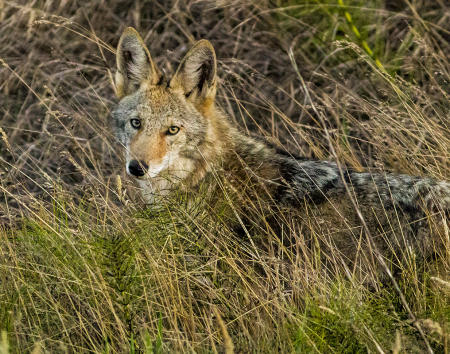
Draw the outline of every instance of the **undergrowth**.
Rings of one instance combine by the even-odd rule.
[[[386,277],[374,286],[347,272],[337,252],[333,262],[325,267],[319,246],[306,247],[300,229],[285,214],[276,217],[287,220],[279,230],[272,229],[269,216],[255,207],[247,221],[236,217],[241,206],[224,191],[218,191],[214,201],[203,190],[191,204],[182,193],[156,205],[145,207],[134,184],[124,176],[123,152],[109,131],[109,110],[115,101],[112,80],[115,68],[114,49],[125,26],[135,26],[143,36],[157,64],[169,74],[194,40],[207,37],[218,51],[220,84],[218,98],[231,120],[245,131],[262,135],[283,150],[310,158],[337,160],[356,170],[383,170],[448,179],[450,175],[449,125],[448,7],[441,1],[310,1],[306,0],[242,1],[51,1],[0,1],[0,229],[0,352],[132,352],[159,353],[171,351],[206,352],[449,352],[449,247],[425,263],[412,257],[397,279],[398,288]],[[287,245],[285,237],[294,232],[302,242]]]

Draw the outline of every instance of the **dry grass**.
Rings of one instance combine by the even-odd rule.
[[[411,255],[395,290],[388,281],[369,288],[347,272],[338,253],[324,270],[320,250],[300,242],[293,249],[284,245],[283,234],[259,228],[245,239],[229,227],[227,211],[210,213],[205,209],[185,206],[182,195],[173,203],[145,210],[132,183],[124,176],[121,149],[110,134],[108,115],[115,99],[111,80],[115,65],[114,50],[123,28],[133,25],[143,36],[159,66],[170,74],[192,42],[205,37],[216,47],[221,80],[218,99],[233,121],[246,131],[265,135],[287,150],[308,157],[338,160],[356,169],[371,168],[448,179],[450,175],[449,92],[449,8],[441,1],[324,1],[291,0],[203,1],[33,1],[0,1],[0,137],[0,308],[1,352],[164,352],[168,351],[245,352],[293,351],[308,352],[424,351],[449,352],[448,249],[424,266]],[[255,210],[255,216],[263,225],[266,217]],[[285,226],[295,231],[296,224],[288,221]]]

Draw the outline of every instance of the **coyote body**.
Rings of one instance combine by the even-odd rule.
[[[362,173],[348,170],[330,161],[314,161],[292,156],[259,139],[244,135],[228,121],[227,116],[215,105],[216,81],[216,60],[214,50],[210,43],[204,40],[197,42],[181,62],[171,81],[166,81],[153,62],[149,52],[138,33],[129,27],[123,34],[118,45],[117,60],[116,88],[120,101],[112,113],[116,135],[126,149],[127,172],[136,178],[143,191],[144,198],[150,203],[178,188],[194,190],[210,176],[223,171],[239,191],[264,195],[266,200],[281,207],[304,212],[308,205],[314,206],[322,218],[331,217],[326,222],[330,228],[343,224],[354,234],[353,224],[366,219],[366,231],[386,234],[385,228],[394,229],[392,219],[405,221],[415,232],[406,241],[414,246],[421,242],[421,249],[426,242],[419,241],[418,230],[421,226],[424,231],[428,226],[414,224],[415,218],[425,218],[425,209],[440,211],[445,215],[450,208],[450,183],[406,175]],[[342,243],[350,243],[344,238]]]

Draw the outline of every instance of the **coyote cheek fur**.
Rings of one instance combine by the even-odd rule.
[[[216,84],[216,57],[212,45],[206,40],[198,41],[185,56],[171,80],[167,81],[155,65],[147,48],[138,33],[131,27],[123,32],[118,45],[117,57],[116,90],[120,101],[112,113],[117,138],[126,148],[127,172],[136,178],[148,202],[154,201],[154,197],[167,194],[176,187],[188,190],[201,184],[214,171],[222,171],[234,176],[233,180],[252,180],[254,185],[262,186],[259,191],[266,194],[271,203],[292,210],[314,209],[319,217],[326,218],[331,230],[341,224],[349,231],[364,218],[370,232],[387,238],[388,231],[400,227],[404,245],[423,249],[438,246],[429,236],[421,237],[417,229],[428,230],[421,222],[414,223],[416,217],[427,218],[431,211],[440,215],[441,224],[447,222],[450,205],[450,186],[448,182],[405,175],[361,173],[341,168],[333,162],[308,160],[287,155],[261,140],[246,136],[230,123],[225,115],[215,104]],[[343,238],[334,240],[331,247],[341,244],[343,249],[354,247],[355,233],[343,232]],[[395,242],[386,241],[383,248],[392,247]],[[402,235],[407,228],[411,229],[411,235]]]

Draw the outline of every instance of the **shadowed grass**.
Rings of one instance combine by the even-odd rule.
[[[260,201],[234,195],[224,187],[213,196],[202,190],[191,204],[182,193],[153,207],[144,207],[133,182],[124,177],[122,151],[109,132],[109,110],[115,102],[112,79],[115,68],[114,50],[123,27],[134,26],[140,31],[158,65],[169,74],[192,43],[201,37],[211,40],[217,51],[221,81],[218,93],[220,104],[241,129],[263,135],[286,151],[311,158],[337,160],[357,170],[385,170],[446,179],[450,176],[449,107],[448,24],[444,2],[386,1],[146,1],[72,2],[45,1],[0,2],[0,65],[0,327],[2,352],[160,352],[175,351],[220,352],[234,348],[238,352],[401,352],[448,351],[449,336],[448,229],[444,231],[447,242],[434,259],[423,262],[405,249],[397,290],[387,279],[368,286],[357,273],[348,269],[340,253],[325,254],[320,245],[327,235],[317,228],[312,239],[305,239],[304,233],[289,215],[275,212],[281,228],[274,230],[273,216]],[[235,217],[250,204],[248,221]],[[296,243],[286,242],[294,234]]]

